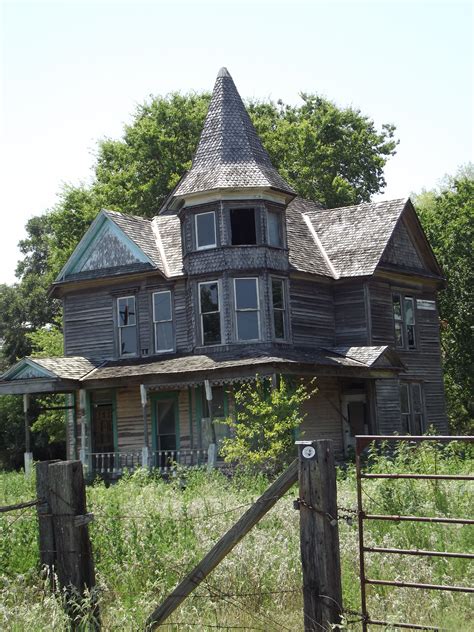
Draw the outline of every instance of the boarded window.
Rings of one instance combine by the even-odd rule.
[[[219,286],[218,281],[199,283],[199,305],[200,309],[201,339],[203,345],[221,344],[221,332],[220,309]]]
[[[197,250],[211,248],[216,246],[216,227],[215,214],[213,211],[195,215],[195,223],[196,245]]]
[[[283,279],[271,278],[272,296],[273,322],[273,331],[275,339],[280,340],[286,339],[286,311],[285,288]]]
[[[122,297],[117,299],[118,317],[119,346],[120,356],[136,355],[137,351],[137,325],[135,303],[135,296]]]
[[[171,291],[162,291],[153,293],[153,315],[155,343],[155,351],[158,353],[173,351],[174,347],[173,317],[172,310]]]
[[[258,282],[258,278],[241,278],[239,279],[234,279],[236,319],[237,339],[242,341],[257,340],[260,338],[259,318],[259,303]]]
[[[253,245],[257,243],[255,216],[255,209],[247,209],[232,209],[230,212],[231,236],[231,245]]]

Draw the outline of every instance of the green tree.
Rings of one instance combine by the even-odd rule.
[[[271,379],[258,377],[255,382],[245,383],[234,393],[236,416],[224,420],[231,428],[232,436],[224,439],[220,450],[226,461],[237,462],[244,467],[274,473],[287,465],[294,454],[294,434],[300,427],[306,415],[302,410],[302,404],[317,392],[313,380],[309,385],[303,381],[293,384],[291,379],[281,376],[278,386],[272,388]]]
[[[447,288],[440,293],[439,304],[441,323],[441,335],[448,413],[452,431],[472,433],[474,412],[474,348],[473,341],[474,323],[473,316],[474,268],[473,255],[474,233],[474,167],[469,165],[460,172],[458,177],[445,179],[441,186],[440,190],[426,191],[415,197],[415,205],[434,252],[444,272],[447,282]]]

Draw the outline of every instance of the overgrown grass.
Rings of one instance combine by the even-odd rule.
[[[105,630],[142,630],[147,616],[269,484],[263,477],[237,476],[230,480],[218,473],[188,472],[169,483],[140,470],[108,488],[100,481],[88,488],[88,508],[97,517],[90,527],[95,557],[102,623]],[[301,574],[299,555],[299,516],[292,506],[296,488],[280,501],[169,620],[181,625],[163,626],[163,630],[211,630],[210,626],[244,626],[248,629],[301,631],[302,625]],[[51,593],[48,582],[38,576],[37,524],[33,509],[13,514],[0,514],[0,629],[8,631],[67,630],[67,624],[59,596]],[[378,479],[364,481],[364,505],[367,512],[378,513],[472,517],[473,502],[472,483]],[[369,607],[372,617],[444,626],[451,630],[472,630],[472,600],[467,594],[380,587],[369,589]],[[371,521],[366,523],[366,543],[385,547],[474,552],[474,529],[469,526],[440,525],[404,522]],[[473,585],[474,569],[470,560],[368,554],[368,577],[442,584]],[[372,450],[365,467],[372,472],[472,473],[474,458],[457,443],[444,447],[427,445],[402,447],[396,455],[384,456]],[[357,526],[339,523],[345,608],[360,611]],[[33,480],[27,480],[20,474],[0,473],[0,505],[31,499],[35,496]],[[338,471],[338,505],[355,509],[355,481],[353,465]],[[348,629],[360,630],[360,623],[348,624]],[[348,615],[349,622],[358,617]]]

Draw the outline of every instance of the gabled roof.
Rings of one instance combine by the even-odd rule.
[[[196,193],[218,189],[233,188],[270,187],[294,196],[294,191],[285,181],[273,166],[269,157],[260,140],[227,68],[222,68],[217,77],[208,111],[196,153],[190,170],[183,178],[174,193],[174,198]]]
[[[339,278],[372,275],[379,263],[396,225],[407,204],[407,199],[401,199],[363,204],[333,209],[325,209],[313,202],[298,198],[290,203],[289,208],[300,212],[308,228],[305,247],[312,247],[318,250],[333,278]],[[308,270],[309,264],[306,262],[304,271],[311,271],[320,275],[321,263],[314,270]],[[294,263],[299,264],[298,257]]]
[[[356,361],[370,368],[374,368],[378,367],[382,368],[403,369],[404,366],[396,352],[387,345],[381,346],[341,346],[329,348],[328,351],[336,354],[346,359]]]
[[[18,362],[0,376],[0,382],[4,383],[21,380],[78,380],[86,376],[89,372],[97,367],[99,364],[83,357],[49,357],[45,358],[31,357],[27,356]]]

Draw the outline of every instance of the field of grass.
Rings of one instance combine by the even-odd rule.
[[[90,528],[96,567],[103,630],[132,631],[143,629],[145,619],[187,572],[264,490],[269,482],[262,477],[239,475],[227,480],[222,474],[193,471],[169,483],[140,470],[108,488],[99,481],[87,489],[88,508],[96,517]],[[161,629],[168,631],[239,629],[275,631],[302,631],[301,571],[299,555],[299,515],[291,502],[298,494],[296,488],[281,500],[181,607]],[[67,623],[61,604],[61,595],[50,592],[48,580],[38,575],[37,523],[34,510],[0,515],[0,629],[9,632],[67,630]],[[364,482],[366,511],[377,513],[473,517],[473,491],[472,482],[451,482],[378,479]],[[372,617],[395,621],[441,625],[452,631],[472,631],[472,595],[401,588],[369,588],[369,610]],[[468,526],[372,521],[366,525],[367,543],[385,547],[474,552],[474,528]],[[370,554],[368,558],[368,577],[441,584],[474,585],[474,566],[470,560]],[[405,448],[393,458],[372,454],[366,468],[373,472],[473,473],[474,457],[455,443],[443,449],[426,445]],[[344,608],[360,612],[357,526],[340,522]],[[0,473],[0,506],[34,498],[34,480],[17,473]],[[356,507],[354,470],[352,465],[338,470],[338,506],[352,508]],[[344,629],[360,630],[357,614],[348,614]]]

